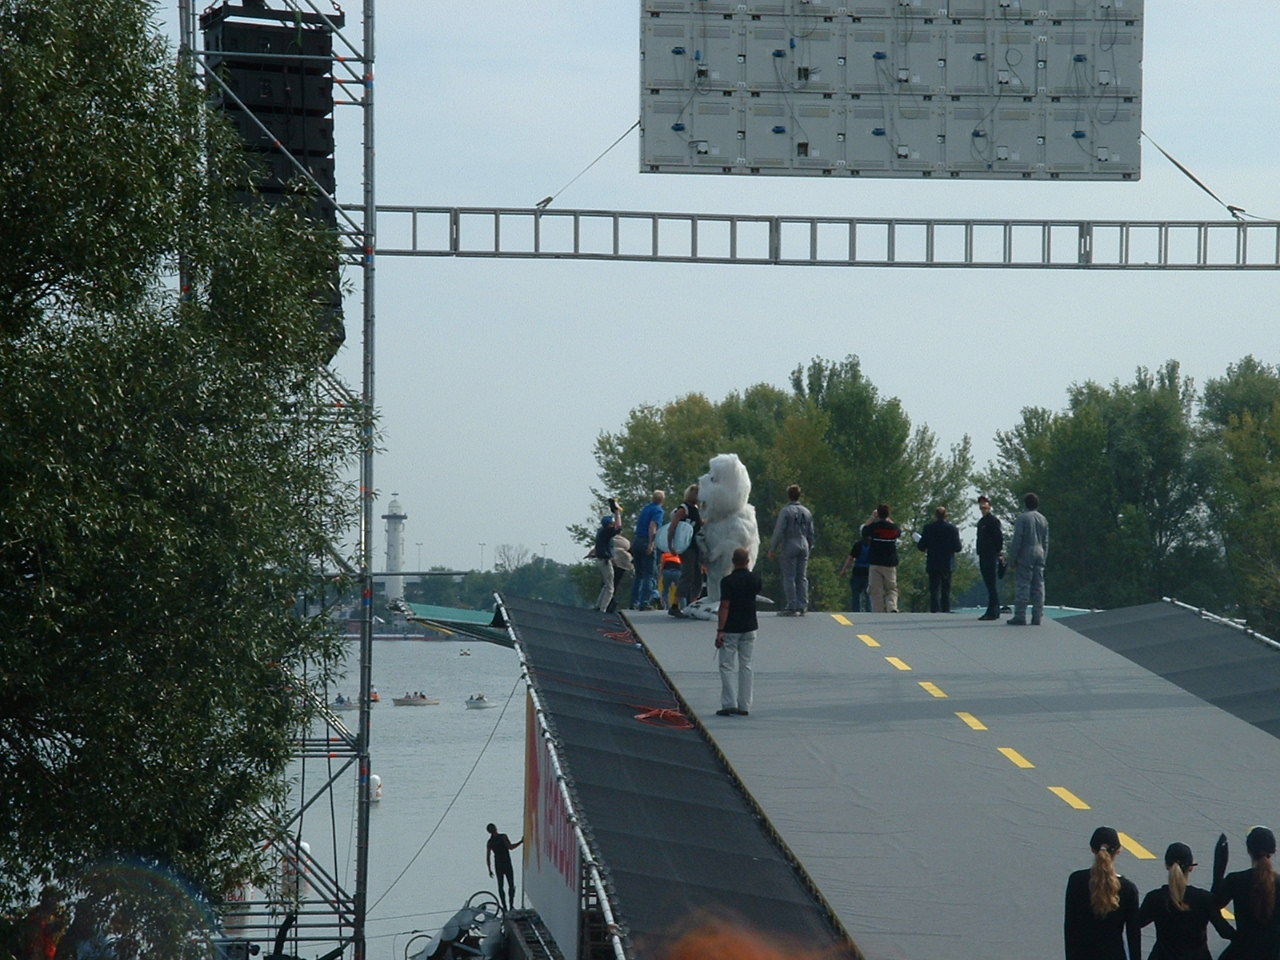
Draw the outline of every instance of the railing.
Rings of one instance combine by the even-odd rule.
[[[1280,270],[1280,221],[1174,221],[863,218],[706,214],[470,207],[377,206],[377,255],[384,256],[609,260],[770,265],[1131,270]]]

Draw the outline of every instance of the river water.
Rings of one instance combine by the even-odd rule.
[[[373,645],[372,680],[382,699],[371,711],[370,769],[382,779],[382,799],[371,806],[368,900],[366,935],[370,960],[403,960],[408,942],[419,932],[433,935],[476,891],[497,891],[484,866],[488,821],[516,841],[522,833],[525,691],[515,651],[492,644],[469,641],[376,640]],[[333,870],[348,891],[354,892],[356,777],[348,771],[334,790],[332,816],[327,802],[314,804],[304,815],[302,837],[318,861]],[[440,705],[396,708],[390,698],[417,691],[439,699]],[[352,643],[348,679],[335,690],[351,697],[358,691],[358,644]],[[465,699],[480,692],[498,706],[479,710],[466,708]],[[324,768],[312,760],[305,776],[316,785],[327,775]],[[520,853],[513,854],[519,891]],[[357,713],[338,714],[353,726]]]

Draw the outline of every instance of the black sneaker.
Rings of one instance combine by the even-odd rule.
[[[685,618],[686,615],[679,606],[673,606],[668,609],[668,615],[678,618]]]
[[[732,716],[740,712],[732,709],[724,708],[716,711],[716,715],[724,717]]]
[[[742,709],[733,709],[728,711],[730,714],[740,716],[749,716],[749,711]]]

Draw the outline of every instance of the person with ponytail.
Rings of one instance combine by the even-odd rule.
[[[1092,868],[1073,872],[1069,877],[1066,891],[1064,921],[1065,960],[1141,960],[1141,931],[1138,919],[1138,891],[1133,882],[1119,875],[1113,862],[1120,849],[1119,835],[1113,827],[1096,828],[1089,844],[1095,856]]]
[[[1236,921],[1236,937],[1221,956],[1220,960],[1276,960],[1280,955],[1280,910],[1277,903],[1277,879],[1272,867],[1272,858],[1276,851],[1276,840],[1272,831],[1264,826],[1255,826],[1246,836],[1246,848],[1253,864],[1249,869],[1227,874],[1228,844],[1225,834],[1220,836],[1215,849],[1213,880],[1210,898],[1213,909],[1218,910],[1231,902]]]
[[[1188,877],[1195,864],[1191,849],[1185,843],[1173,843],[1166,849],[1165,862],[1168,872],[1168,884],[1146,894],[1139,911],[1139,922],[1142,927],[1154,922],[1156,930],[1156,941],[1148,960],[1212,960],[1207,941],[1206,926],[1210,922],[1224,939],[1232,940],[1236,931],[1212,905],[1208,891],[1188,884]]]

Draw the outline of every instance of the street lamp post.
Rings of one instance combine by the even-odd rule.
[[[486,545],[486,542],[479,542],[480,554],[480,571],[483,572],[484,568],[484,549]]]

